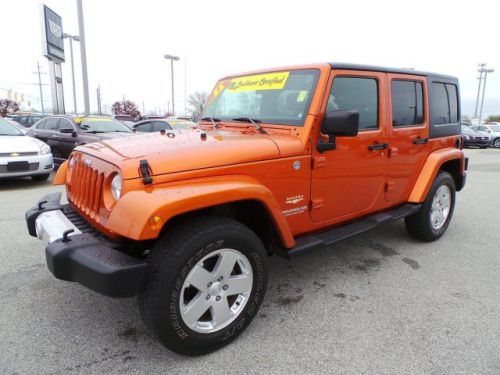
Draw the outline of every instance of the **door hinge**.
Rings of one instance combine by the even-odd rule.
[[[313,198],[310,203],[311,209],[312,210],[314,210],[319,209],[324,207],[324,198]]]
[[[388,191],[394,190],[395,186],[395,182],[391,181],[387,182],[386,181],[385,188],[385,192],[390,192]]]

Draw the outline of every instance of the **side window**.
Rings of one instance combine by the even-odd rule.
[[[370,78],[346,77],[338,77],[334,79],[328,102],[326,111],[349,110],[355,110],[359,111],[359,130],[373,129],[377,129],[379,125],[378,122],[378,87],[377,80]]]
[[[151,132],[152,130],[152,124],[151,122],[147,122],[147,123],[140,124],[136,129],[141,132]]]
[[[44,123],[43,129],[46,130],[48,130],[57,131],[58,129],[59,118],[48,118]]]
[[[45,127],[46,120],[42,120],[44,121],[41,121],[37,124],[35,128],[38,129],[42,130],[46,128]]]
[[[436,82],[432,82],[432,99],[431,106],[433,106],[431,121],[431,125],[436,125],[454,123],[458,122],[458,101],[457,88],[455,85]]]
[[[392,123],[394,127],[418,125],[423,123],[423,88],[421,82],[400,80],[393,80],[391,84],[392,106]]]
[[[74,130],[74,128],[70,121],[66,119],[61,119],[59,123],[58,130],[65,129],[69,128],[70,129]]]
[[[153,132],[163,130],[168,130],[173,129],[167,123],[159,121],[155,121],[153,124],[153,128],[152,130]]]

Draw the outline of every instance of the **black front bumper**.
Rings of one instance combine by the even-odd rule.
[[[46,260],[48,268],[56,278],[63,280],[77,282],[92,290],[111,297],[130,297],[136,295],[138,292],[147,268],[146,261],[133,257],[122,252],[97,238],[89,232],[85,233],[82,229],[83,233],[54,241],[46,246]],[[37,236],[35,226],[36,219],[42,212],[60,209],[74,224],[78,226],[74,221],[74,211],[71,216],[65,213],[69,209],[68,205],[60,205],[61,193],[55,193],[43,197],[36,206],[25,213],[26,221],[30,235]],[[83,220],[80,216],[77,220]]]

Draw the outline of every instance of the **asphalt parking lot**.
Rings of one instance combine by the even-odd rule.
[[[500,150],[466,150],[470,160],[467,187],[458,196],[454,218],[445,236],[437,242],[429,244],[416,242],[407,236],[402,222],[389,224],[361,236],[341,242],[331,248],[290,261],[272,257],[270,288],[260,312],[249,328],[231,345],[210,355],[194,358],[182,357],[166,350],[147,333],[140,319],[135,298],[116,300],[100,296],[78,285],[57,280],[47,271],[42,243],[27,234],[23,214],[41,195],[63,189],[46,183],[34,183],[30,180],[0,181],[0,374],[96,373],[167,373],[171,374],[212,373],[305,373],[452,374],[461,373],[500,374]]]

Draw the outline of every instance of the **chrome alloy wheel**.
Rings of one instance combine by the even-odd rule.
[[[209,254],[202,259],[191,269],[184,282],[180,296],[180,313],[185,324],[194,331],[200,333],[212,333],[220,330],[232,323],[243,310],[250,297],[253,285],[253,274],[251,264],[245,255],[234,249],[220,249]]]
[[[451,193],[450,188],[446,185],[441,185],[437,190],[434,196],[431,208],[430,214],[432,226],[436,230],[440,229],[444,224],[449,216],[451,204]]]

